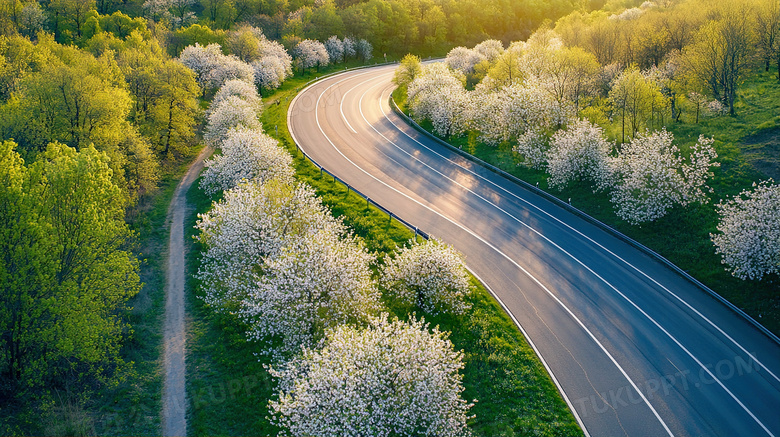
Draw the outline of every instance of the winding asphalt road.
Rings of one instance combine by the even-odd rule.
[[[780,437],[780,346],[730,309],[658,261],[573,214],[463,158],[413,130],[391,111],[388,102],[394,65],[344,73],[319,81],[301,92],[291,105],[287,123],[296,141],[315,161],[400,217],[452,245],[465,254],[468,267],[491,289],[536,349],[586,433],[595,436],[735,435]]]

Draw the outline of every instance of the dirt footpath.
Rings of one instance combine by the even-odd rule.
[[[162,436],[185,436],[187,428],[186,420],[185,361],[185,312],[184,297],[186,280],[185,275],[186,267],[184,237],[184,221],[187,215],[186,193],[197,178],[204,165],[204,161],[211,153],[211,149],[207,147],[200,154],[177,186],[167,216],[170,229],[167,276],[164,333],[164,354],[163,358],[164,372],[163,400],[162,405]]]

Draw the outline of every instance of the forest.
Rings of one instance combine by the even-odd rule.
[[[705,249],[719,272],[703,272],[730,288],[745,282],[747,292],[759,296],[757,313],[777,303],[774,287],[780,268],[780,192],[771,179],[777,166],[750,167],[733,144],[744,139],[718,135],[729,128],[727,121],[755,115],[759,126],[741,120],[743,131],[778,132],[777,104],[757,108],[745,103],[747,83],[754,94],[776,96],[780,77],[780,7],[775,0],[745,0],[717,6],[701,0],[520,1],[502,0],[0,0],[0,218],[5,225],[0,230],[0,431],[4,434],[158,434],[160,306],[164,283],[160,240],[165,238],[164,214],[177,178],[205,145],[220,151],[207,164],[197,197],[205,208],[192,234],[201,253],[192,271],[197,313],[223,327],[229,340],[253,345],[240,353],[276,367],[263,374],[279,385],[256,414],[273,417],[265,432],[283,429],[296,433],[335,432],[302,419],[308,406],[282,396],[314,366],[324,375],[345,364],[330,358],[390,350],[395,358],[415,349],[399,347],[397,338],[429,351],[449,385],[432,388],[443,406],[395,429],[425,422],[433,434],[489,433],[506,425],[480,420],[489,408],[460,396],[474,391],[469,362],[493,368],[527,359],[507,350],[514,339],[491,337],[487,326],[469,325],[464,312],[495,311],[470,281],[458,253],[445,244],[392,236],[402,249],[364,237],[363,220],[327,196],[284,147],[290,145],[260,120],[280,116],[265,107],[289,99],[296,87],[322,72],[403,58],[396,76],[398,100],[423,126],[479,155],[480,149],[554,192],[594,195],[619,229],[638,229],[638,240],[678,219],[697,229],[696,248],[681,257],[697,257]],[[561,401],[532,407],[551,415],[529,418],[522,429],[549,435],[577,432]],[[453,348],[463,334],[470,342],[501,343],[466,355]],[[766,231],[760,236],[739,234],[740,225],[751,220]],[[431,318],[452,326],[453,338],[424,322]],[[243,237],[259,230],[266,238],[248,245]],[[443,63],[421,66],[420,57],[444,57]],[[280,218],[268,212],[281,208],[292,215]],[[344,338],[360,338],[353,351]],[[387,408],[407,400],[389,399]]]

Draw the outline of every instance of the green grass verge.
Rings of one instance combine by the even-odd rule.
[[[594,194],[589,184],[574,184],[561,191],[548,187],[546,173],[522,166],[508,143],[493,147],[479,142],[474,132],[455,138],[444,138],[451,144],[525,181],[542,189],[564,201],[571,199],[572,205],[652,249],[752,316],[775,334],[780,334],[780,281],[777,275],[772,275],[761,281],[743,281],[735,278],[725,271],[708,235],[715,232],[718,220],[714,205],[727,196],[732,196],[751,186],[753,182],[765,179],[780,168],[780,90],[776,71],[756,72],[741,86],[736,105],[737,115],[701,119],[697,125],[686,116],[681,123],[671,123],[666,128],[675,135],[675,142],[684,150],[693,145],[700,135],[714,137],[721,167],[716,169],[709,184],[714,190],[710,204],[675,208],[666,216],[654,222],[635,227],[619,219],[614,213],[608,195],[601,193]],[[395,90],[394,97],[400,108],[406,112],[406,96],[404,90]],[[432,127],[428,121],[420,124],[430,132]]]
[[[538,359],[517,328],[485,288],[472,278],[476,291],[470,298],[472,308],[468,314],[460,317],[446,316],[426,318],[432,324],[452,333],[450,337],[455,347],[465,351],[464,398],[479,400],[471,411],[477,416],[470,424],[476,435],[516,435],[569,436],[582,434],[573,417]],[[203,306],[196,293],[189,293],[187,388],[190,398],[189,429],[194,435],[271,435],[279,432],[267,419],[267,401],[274,396],[274,383],[254,354],[259,352],[258,345],[245,340],[241,323],[233,317],[216,315]],[[366,205],[366,201],[323,174],[297,151],[286,127],[287,108],[298,88],[310,78],[294,78],[265,100],[282,102],[268,107],[261,118],[266,129],[273,136],[277,125],[279,129],[278,139],[293,155],[298,178],[314,187],[324,203],[366,242],[367,246],[381,257],[413,238],[413,233],[377,209]],[[194,186],[188,194],[190,203],[196,207],[188,223],[192,237],[197,212],[207,212],[212,201]],[[199,246],[189,237],[191,246],[188,267],[190,274],[197,272]],[[408,315],[391,304],[390,311],[403,319]],[[190,275],[190,290],[197,290],[197,281]]]

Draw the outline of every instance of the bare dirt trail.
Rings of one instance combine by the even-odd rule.
[[[164,378],[162,412],[162,436],[185,436],[187,428],[186,423],[185,356],[185,306],[184,295],[186,282],[185,273],[186,266],[184,238],[184,223],[187,213],[186,193],[197,178],[204,165],[204,161],[212,152],[211,148],[205,147],[177,186],[167,214],[170,231],[168,257],[164,333]]]

